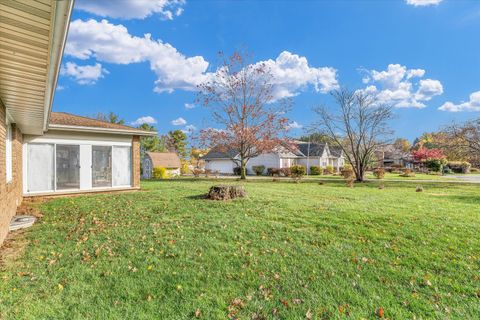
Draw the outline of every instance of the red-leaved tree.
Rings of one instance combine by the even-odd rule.
[[[291,99],[276,99],[273,95],[273,77],[271,72],[264,63],[251,63],[251,56],[246,52],[236,52],[227,57],[220,53],[221,63],[216,72],[205,82],[198,86],[199,91],[197,100],[212,111],[212,120],[221,127],[201,130],[200,137],[201,144],[227,154],[241,170],[241,179],[246,179],[246,165],[250,159],[264,153],[270,152],[277,147],[288,142],[285,135],[288,130],[288,119],[284,116],[291,104]]]
[[[427,160],[440,160],[445,158],[445,156],[442,150],[440,149],[428,149],[423,147],[418,150],[412,152],[413,157],[416,161],[423,162]]]

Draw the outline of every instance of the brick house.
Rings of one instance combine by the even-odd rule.
[[[140,178],[140,137],[157,134],[130,127],[64,113],[50,112],[73,5],[73,1],[41,0],[33,3],[10,1],[4,2],[0,14],[2,24],[0,36],[0,209],[0,245],[6,237],[11,219],[15,214],[24,197],[118,190],[138,189]]]

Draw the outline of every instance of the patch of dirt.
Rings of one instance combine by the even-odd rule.
[[[4,270],[5,266],[10,263],[16,261],[20,257],[21,257],[27,246],[29,242],[25,236],[27,229],[20,229],[20,230],[9,232],[4,242],[0,248],[0,270]]]
[[[17,208],[16,215],[30,215],[39,218],[43,217],[43,215],[38,208],[31,206],[28,202],[26,203],[24,202]]]

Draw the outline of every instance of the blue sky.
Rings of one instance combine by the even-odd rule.
[[[215,69],[219,50],[228,53],[246,46],[254,55],[255,61],[266,61],[276,77],[276,85],[283,96],[293,96],[295,106],[289,116],[294,128],[291,135],[300,135],[314,120],[313,108],[321,104],[334,106],[328,92],[340,86],[373,92],[381,99],[395,106],[396,119],[392,123],[396,136],[410,139],[449,123],[478,117],[480,112],[480,1],[436,0],[318,1],[177,1],[161,0],[144,1],[134,0],[108,1],[76,0],[53,109],[92,117],[98,112],[116,112],[129,123],[151,122],[161,134],[173,129],[192,130],[215,126],[209,119],[209,112],[203,107],[193,105],[196,85]]]

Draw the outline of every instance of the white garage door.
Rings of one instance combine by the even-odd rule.
[[[210,161],[206,163],[206,169],[209,169],[213,171],[218,171],[219,173],[226,174],[233,174],[233,169],[234,165],[233,161],[229,160],[217,160],[213,161]]]

